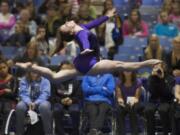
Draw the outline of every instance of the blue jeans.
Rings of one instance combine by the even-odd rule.
[[[51,105],[48,101],[44,101],[44,102],[40,104],[37,108],[37,110],[40,114],[43,124],[45,134],[50,135],[48,134],[52,134],[52,118]],[[27,103],[26,105],[23,101],[21,101],[17,104],[16,109],[16,135],[23,135],[24,131],[24,124],[26,113],[28,109]]]

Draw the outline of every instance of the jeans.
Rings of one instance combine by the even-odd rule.
[[[73,125],[73,129],[72,130],[71,135],[79,135],[79,131],[80,117],[80,109],[79,104],[73,104],[69,106],[63,106],[62,104],[56,103],[54,106],[54,110],[55,126],[56,124],[55,129],[56,135],[64,135],[65,133],[63,123],[64,112],[67,111],[68,111],[69,115],[70,114],[72,121]]]
[[[44,101],[44,102],[40,104],[37,108],[37,109],[40,114],[42,121],[45,134],[48,135],[52,134],[52,118],[51,105],[48,101]],[[16,109],[16,134],[19,135],[23,135],[24,131],[24,123],[26,115],[27,110],[28,112],[28,108],[27,104],[26,104],[22,101],[21,101],[17,104]]]

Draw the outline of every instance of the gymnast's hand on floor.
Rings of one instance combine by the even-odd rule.
[[[87,54],[92,52],[94,51],[90,49],[86,49],[79,54],[83,54],[81,55]]]
[[[32,63],[30,62],[22,63],[18,62],[17,61],[15,65],[23,69],[27,69],[31,67],[32,65]]]

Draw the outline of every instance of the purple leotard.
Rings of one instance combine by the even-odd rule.
[[[90,49],[94,51],[92,52],[87,54],[81,55],[83,54],[80,54],[75,58],[73,63],[74,63],[75,68],[80,72],[84,74],[86,74],[99,60],[100,52],[98,42],[96,37],[91,31],[90,33],[90,29],[95,27],[101,24],[107,20],[108,20],[108,18],[107,16],[103,16],[99,18],[94,20],[87,24],[79,25],[84,29],[75,34],[75,40],[76,40],[80,48],[80,52],[84,51],[86,49]]]

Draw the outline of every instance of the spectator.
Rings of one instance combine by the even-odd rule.
[[[80,104],[82,97],[82,91],[81,91],[79,82],[76,80],[68,80],[59,85],[57,84],[55,84],[57,88],[54,90],[56,90],[55,95],[54,115],[55,121],[55,129],[56,135],[65,135],[65,132],[63,128],[63,121],[64,113],[67,112],[71,116],[73,128],[71,131],[71,135],[79,135],[79,127],[78,129],[80,122]],[[71,64],[68,62],[63,62],[61,65],[61,70],[72,69],[72,64]]]
[[[39,56],[43,56],[44,55],[49,56],[49,48],[48,41],[46,33],[46,30],[44,26],[38,26],[37,30],[36,34],[37,32],[36,36],[35,36],[31,38],[31,42],[36,42],[38,46],[38,54]]]
[[[168,17],[168,13],[165,11],[161,11],[160,16],[162,22],[155,25],[154,30],[155,33],[159,36],[166,36],[172,38],[178,35],[178,29],[176,25],[170,23]]]
[[[25,77],[22,78],[19,85],[19,96],[20,100],[16,107],[16,135],[23,135],[24,131],[24,123],[26,114],[28,110],[37,111],[40,113],[43,124],[45,135],[52,135],[52,120],[51,105],[48,99],[50,96],[50,82],[46,78],[42,77],[38,74],[33,72],[28,72]]]
[[[163,59],[163,55],[164,53],[163,49],[160,44],[159,37],[158,39],[157,35],[153,34],[148,38],[148,45],[145,50],[145,59],[157,59],[161,60]]]
[[[32,62],[37,61],[39,64],[40,65],[44,66],[45,65],[41,58],[39,57],[38,52],[38,47],[36,42],[30,42],[27,47],[24,53],[17,56],[12,60],[11,59],[8,63],[10,64],[8,65],[12,65],[17,62]],[[25,74],[25,70],[21,69],[18,68],[17,72],[18,76],[23,76]]]
[[[180,75],[180,36],[178,36],[174,38],[172,42],[173,48],[171,52],[166,55],[166,62],[168,69],[169,73],[174,75],[175,77],[179,77]]]
[[[87,114],[88,114],[90,126],[90,130],[88,135],[97,135],[101,134],[101,131],[103,127],[105,119],[107,116],[107,112],[109,112],[113,104],[113,95],[115,88],[115,82],[113,76],[110,74],[102,74],[104,75],[90,76],[86,76],[83,78],[82,87],[83,92],[84,96],[85,108]]]
[[[140,104],[141,88],[141,82],[137,80],[135,72],[131,72],[125,71],[119,74],[119,80],[121,80],[118,84],[116,88],[118,106],[117,113],[117,134],[120,135],[124,135],[126,134],[125,127],[125,117],[128,113],[129,114],[131,127],[132,129],[132,135],[138,135],[138,121],[137,114],[140,113],[138,114],[142,113],[143,109],[143,107],[141,103]]]
[[[89,14],[89,15],[92,19],[96,19],[97,17],[97,12],[95,7],[93,6],[92,1],[93,0],[81,0],[80,6],[84,4],[88,6],[88,9],[87,7]]]
[[[61,24],[60,20],[58,19],[60,19],[57,13],[58,11],[58,7],[55,5],[50,5],[47,10],[47,16],[46,25],[47,35],[50,39],[50,37],[53,38],[55,37],[58,29]]]
[[[40,7],[39,6],[38,13],[42,14],[46,14],[47,10],[50,5],[55,4],[54,1],[55,0],[44,0],[44,1]],[[64,1],[65,0],[63,0],[63,1]],[[56,4],[57,4],[57,3],[56,2]]]
[[[115,25],[113,21],[115,20],[110,19],[112,20],[109,20],[105,23],[101,24],[97,29],[97,33],[96,31],[98,39],[98,40],[100,44],[100,45],[105,46],[105,44],[107,48],[113,47],[114,46],[114,42],[113,41],[111,32]],[[113,8],[113,5],[112,0],[106,0],[104,3],[104,10],[102,14],[104,15],[108,12],[107,11]]]
[[[30,37],[31,37],[28,30],[25,26],[21,21],[17,21],[15,25],[15,33],[14,33],[7,39],[5,43],[7,47],[8,46],[15,46],[17,47],[26,46],[29,41],[30,41]]]
[[[171,120],[170,115],[170,107],[173,100],[173,97],[172,90],[174,86],[174,81],[173,77],[167,74],[164,64],[159,64],[155,66],[154,67],[152,73],[148,79],[148,90],[150,94],[150,96],[149,103],[146,104],[144,112],[147,120],[147,131],[148,135],[154,135],[155,133],[155,113],[157,110],[160,115],[160,119],[162,124],[163,130],[163,134],[166,135],[167,135],[171,128],[170,122],[169,121]]]
[[[1,4],[0,7],[1,5],[0,20],[0,42],[4,42],[10,35],[10,32],[16,22],[14,15],[12,15],[9,11],[9,5],[7,1],[3,0],[2,2],[1,0]]]
[[[72,16],[71,12],[72,8],[72,5],[71,4],[67,2],[68,3],[64,3],[59,7],[60,21],[59,19],[60,23],[59,25],[61,25],[71,18]]]
[[[180,133],[180,128],[179,130],[180,122],[180,78],[176,78],[175,94],[176,101],[173,106],[173,108],[172,115],[171,115],[173,119],[172,122],[172,134],[175,135],[179,135]]]
[[[0,129],[0,134],[4,134],[5,133],[1,131],[4,131],[5,127],[5,122],[6,124],[7,117],[10,111],[10,110],[14,107],[12,106],[16,104],[12,102],[16,101],[15,100],[15,94],[16,88],[15,81],[12,75],[8,73],[9,68],[7,62],[4,60],[0,60],[0,114],[2,118],[2,122],[1,123],[2,125]]]
[[[173,7],[172,12],[169,17],[170,21],[177,26],[178,26],[178,27],[180,31],[180,10],[179,6],[180,8],[180,3],[177,2],[172,5]]]
[[[28,62],[39,61],[37,62],[41,65],[45,65],[44,64],[40,58],[39,59],[38,51],[38,47],[36,42],[30,42],[27,47],[24,53],[25,54],[22,54],[14,58],[14,62]]]
[[[168,13],[169,15],[172,11],[172,7],[173,1],[171,0],[164,0],[161,10],[162,8],[162,11],[164,11]]]
[[[30,20],[31,18],[30,11],[27,9],[23,9],[22,11],[21,9],[20,16],[20,20],[25,26],[28,30],[31,36],[34,36],[36,34],[37,26],[36,22],[34,20]]]
[[[86,9],[89,9],[89,5],[85,4],[87,3],[82,3],[84,4],[81,4],[79,9],[78,16],[79,20],[78,20],[80,24],[85,24],[89,22],[93,19],[90,15],[90,11]]]
[[[140,12],[136,9],[133,9],[130,14],[129,19],[124,21],[123,28],[123,35],[126,36],[133,36],[144,37],[148,36],[148,26],[141,18]]]
[[[36,8],[35,10],[36,4],[35,6],[33,0],[28,0],[26,4],[25,3],[25,7],[29,12],[30,16],[30,20],[35,20],[36,16]],[[36,0],[36,1],[37,1],[38,0]]]

